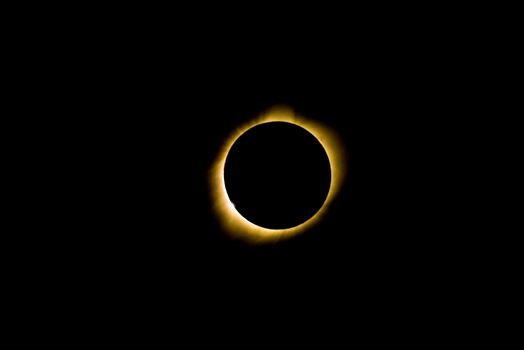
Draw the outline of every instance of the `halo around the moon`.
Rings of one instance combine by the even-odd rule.
[[[292,237],[306,230],[318,222],[326,212],[333,199],[340,189],[345,176],[346,166],[346,160],[341,141],[334,130],[320,123],[295,114],[291,109],[284,107],[277,107],[240,126],[229,135],[221,149],[210,171],[211,199],[215,213],[224,231],[234,238],[240,239],[250,243],[258,244],[269,243]],[[276,121],[287,122],[303,127],[319,140],[328,155],[331,173],[331,182],[328,194],[324,203],[317,213],[300,225],[284,229],[270,229],[258,226],[245,219],[236,209],[230,200],[227,193],[224,180],[224,168],[226,159],[230,149],[237,139],[246,131],[257,125]]]

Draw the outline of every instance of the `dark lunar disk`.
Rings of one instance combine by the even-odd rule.
[[[255,126],[247,131],[238,138],[230,150],[226,159],[224,171],[225,186],[229,198],[241,215],[252,223],[265,228],[276,229],[291,228],[308,220],[321,208],[329,192],[331,175],[329,159],[321,143],[307,130],[294,124],[285,122],[270,122]]]

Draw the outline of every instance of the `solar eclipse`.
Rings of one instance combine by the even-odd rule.
[[[328,194],[330,182],[330,169],[328,156],[319,141],[310,132],[295,124],[276,121],[257,125],[248,130],[236,140],[227,155],[224,170],[224,179],[226,191],[230,200],[241,215],[252,223],[265,228],[276,229],[285,229],[299,225],[311,218],[322,206]]]
[[[318,122],[296,115],[291,109],[280,107],[271,110],[257,118],[239,127],[226,140],[210,172],[211,199],[215,213],[225,232],[233,237],[255,244],[274,242],[291,237],[306,230],[319,221],[340,188],[345,172],[345,159],[341,142],[334,131]]]

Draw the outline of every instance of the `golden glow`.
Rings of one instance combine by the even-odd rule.
[[[326,212],[334,197],[340,189],[345,175],[346,167],[346,160],[341,141],[333,130],[322,124],[295,114],[289,107],[276,107],[237,128],[226,140],[210,172],[211,197],[215,212],[223,228],[231,237],[255,244],[270,243],[291,237],[306,230],[318,222]],[[225,187],[224,176],[224,166],[229,151],[234,143],[244,132],[257,125],[276,121],[287,122],[303,127],[316,137],[324,148],[329,158],[331,173],[331,180],[329,192],[323,205],[315,215],[300,225],[285,229],[270,229],[258,226],[250,222],[241,215],[230,200]]]

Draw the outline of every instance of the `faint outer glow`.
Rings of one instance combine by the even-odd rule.
[[[346,166],[346,159],[341,141],[334,130],[318,122],[307,119],[294,113],[289,107],[276,107],[237,128],[226,140],[213,165],[210,172],[211,197],[214,210],[223,228],[231,237],[255,244],[271,243],[292,237],[308,229],[318,222],[326,212],[330,204],[340,189],[345,176]],[[303,127],[316,137],[324,148],[329,158],[331,173],[331,180],[329,192],[323,205],[315,215],[300,225],[285,229],[270,229],[258,226],[250,222],[241,215],[230,200],[227,193],[224,180],[224,166],[229,151],[234,143],[244,132],[257,125],[276,121],[287,122]]]

